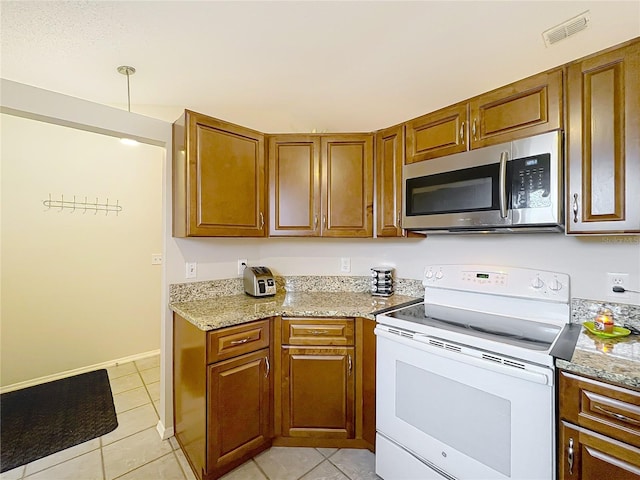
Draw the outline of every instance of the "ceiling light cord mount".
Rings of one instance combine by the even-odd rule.
[[[122,65],[122,66],[117,67],[117,71],[121,74],[126,75],[127,79],[127,93],[128,111],[130,114],[131,110],[131,106],[130,97],[131,99],[130,90],[130,76],[136,73],[136,69],[131,66]]]

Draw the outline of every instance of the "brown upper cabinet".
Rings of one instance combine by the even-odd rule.
[[[177,237],[204,236],[239,236],[260,237],[265,236],[265,198],[266,192],[264,146],[264,137],[262,133],[187,110],[173,125],[173,141],[174,145],[173,166],[173,235]]]
[[[505,142],[520,138],[562,128],[562,97],[563,75],[562,68],[530,77],[454,105],[420,117],[406,123],[406,164],[412,163]]]
[[[465,151],[467,150],[468,103],[464,102],[445,108],[410,121],[406,125],[406,157],[405,162],[408,164]]]
[[[404,126],[397,126],[376,132],[375,138],[376,146],[376,205],[377,209],[376,220],[376,236],[381,237],[398,237],[404,235],[401,227],[402,197],[402,172],[404,148]]]
[[[567,206],[567,233],[640,233],[640,42],[636,40],[626,46],[585,58],[568,66],[567,89]]]
[[[371,237],[373,233],[373,136],[368,134],[337,134],[329,136],[278,135],[269,137],[269,236]]]

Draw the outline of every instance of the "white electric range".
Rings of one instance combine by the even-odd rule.
[[[377,422],[376,473],[386,480],[465,479],[551,479],[555,476],[554,393],[554,361],[550,352],[565,326],[570,323],[570,280],[567,274],[511,267],[476,265],[434,265],[426,267],[423,281],[426,299],[421,303],[377,315]]]

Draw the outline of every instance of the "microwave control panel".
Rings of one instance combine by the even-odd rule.
[[[526,208],[539,208],[551,206],[550,192],[551,188],[550,181],[550,154],[542,154],[535,156],[515,159],[509,162],[511,183],[511,208],[515,209]]]

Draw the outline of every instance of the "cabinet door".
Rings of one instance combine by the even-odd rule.
[[[468,149],[467,141],[468,135],[468,104],[464,102],[448,107],[407,122],[406,127],[406,155],[405,162],[408,164],[465,151]]]
[[[321,141],[322,153],[321,165],[322,179],[322,236],[331,237],[372,237],[373,233],[373,139],[372,135],[353,135],[323,136]]]
[[[640,131],[640,41],[629,46],[589,58],[569,66],[567,91],[568,125],[567,136],[568,164],[567,233],[605,233],[640,232]]]
[[[470,100],[470,148],[477,148],[496,144],[561,128],[562,124],[562,89],[563,73],[561,69],[528,78],[500,88],[474,98]]]
[[[177,205],[182,205],[185,212],[174,211],[174,234],[179,237],[182,232],[186,236],[265,236],[265,176],[264,139],[261,133],[187,110],[185,114],[185,139],[184,152],[177,151],[175,164],[178,171],[182,166],[187,172],[175,172],[176,182],[174,195],[186,197],[186,201],[175,199]],[[177,124],[175,138],[183,130]]]
[[[559,447],[558,456],[560,480],[601,480],[605,479],[628,480],[638,480],[640,476],[640,449],[628,445],[611,439],[607,437],[561,421],[559,440]]]
[[[272,434],[271,409],[271,392],[269,348],[258,351],[208,366],[208,424],[207,474],[215,476],[229,470],[254,455],[270,446]]]
[[[404,126],[397,126],[376,133],[376,156],[375,160],[376,168],[376,236],[381,237],[397,237],[402,236],[402,229],[400,225],[402,201],[402,172],[404,148]]]
[[[355,382],[354,347],[282,347],[282,436],[343,439],[354,438],[354,404]]]
[[[282,135],[269,138],[269,236],[319,236],[320,204],[320,142],[319,137]]]

